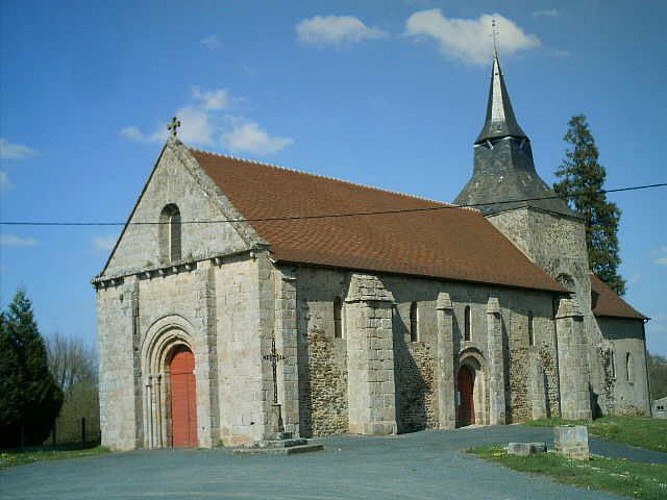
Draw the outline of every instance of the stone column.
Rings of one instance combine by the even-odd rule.
[[[392,295],[377,277],[371,275],[353,274],[351,280],[346,301],[348,368],[348,388],[349,432],[368,435],[383,435],[395,433],[397,429],[393,349],[393,328],[392,311],[394,300]]]
[[[437,347],[436,382],[438,403],[439,429],[452,429],[456,427],[456,395],[455,372],[455,356],[453,322],[453,308],[449,293],[441,292],[438,296],[436,308],[437,312],[437,326],[438,330]]]
[[[503,348],[501,318],[499,301],[497,297],[490,297],[487,304],[487,327],[488,331],[487,340],[488,344],[489,376],[489,425],[500,425],[506,423],[505,373],[504,366],[505,356],[505,352]]]
[[[591,419],[591,413],[589,387],[589,369],[587,361],[587,354],[586,341],[583,330],[584,324],[583,315],[574,299],[564,298],[560,300],[556,318],[556,329],[558,345],[558,353],[561,406],[561,416],[565,419]]]
[[[202,334],[202,342],[195,342],[193,349],[197,361],[196,367],[198,439],[200,447],[212,447],[219,443],[220,439],[219,425],[220,419],[219,386],[217,346],[218,331],[217,326],[216,286],[215,275],[217,268],[212,261],[203,261],[198,263],[197,268],[194,272],[196,284],[194,315],[199,324],[195,324],[195,328],[201,328]]]
[[[126,279],[127,283],[127,288],[132,290],[130,294],[131,300],[132,328],[132,364],[133,376],[135,427],[134,440],[134,448],[141,448],[144,444],[144,427],[143,420],[144,416],[142,411],[143,403],[143,386],[141,370],[141,361],[140,357],[142,334],[141,315],[141,302],[140,285],[139,280],[135,275]],[[129,416],[124,417],[129,420]]]
[[[276,289],[275,314],[275,327],[274,327],[277,351],[285,357],[278,365],[278,399],[282,406],[282,418],[285,431],[292,432],[295,437],[299,435],[299,398],[298,375],[297,340],[297,279],[293,271],[284,269],[276,269],[275,285]]]

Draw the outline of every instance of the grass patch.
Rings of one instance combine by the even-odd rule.
[[[105,447],[98,446],[93,448],[74,450],[48,450],[4,451],[0,453],[0,470],[16,466],[43,461],[58,460],[103,455],[111,451]]]
[[[532,421],[527,422],[523,425],[538,427],[551,427],[563,425],[587,425],[591,434],[613,441],[619,442],[655,451],[667,452],[667,419],[657,419],[638,417],[609,416],[597,419],[592,422],[578,421],[569,421],[558,418]]]
[[[558,482],[605,491],[630,497],[655,500],[667,498],[667,464],[634,463],[626,460],[595,457],[589,462],[571,460],[554,453],[540,454],[527,457],[508,455],[503,447],[495,445],[471,449],[470,452],[482,458],[499,463],[511,469],[524,472],[548,475]]]

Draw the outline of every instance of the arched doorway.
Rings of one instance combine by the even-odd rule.
[[[458,373],[457,380],[458,395],[457,402],[458,406],[457,410],[457,427],[467,426],[475,423],[474,390],[475,370],[464,364],[460,369]]]
[[[179,345],[173,349],[169,365],[170,371],[171,405],[171,424],[172,447],[194,447],[198,446],[197,425],[196,394],[195,367],[195,358],[190,348],[184,345]]]

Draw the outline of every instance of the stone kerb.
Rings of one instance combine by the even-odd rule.
[[[588,461],[590,458],[588,431],[586,426],[562,426],[554,428],[554,444],[557,452],[568,458]]]
[[[382,435],[395,433],[397,427],[396,420],[392,310],[394,302],[393,296],[376,276],[360,274],[352,274],[346,300],[348,366],[349,432],[368,435]]]

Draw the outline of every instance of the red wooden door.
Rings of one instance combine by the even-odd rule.
[[[173,447],[194,447],[198,446],[197,428],[196,395],[195,374],[194,376],[195,362],[194,355],[190,349],[184,346],[179,346],[175,351],[170,364],[171,384],[172,443]]]
[[[473,397],[474,391],[474,382],[475,372],[469,367],[465,365],[460,368],[457,379],[459,395],[458,418],[458,426],[460,427],[470,425],[474,423],[474,401]]]

